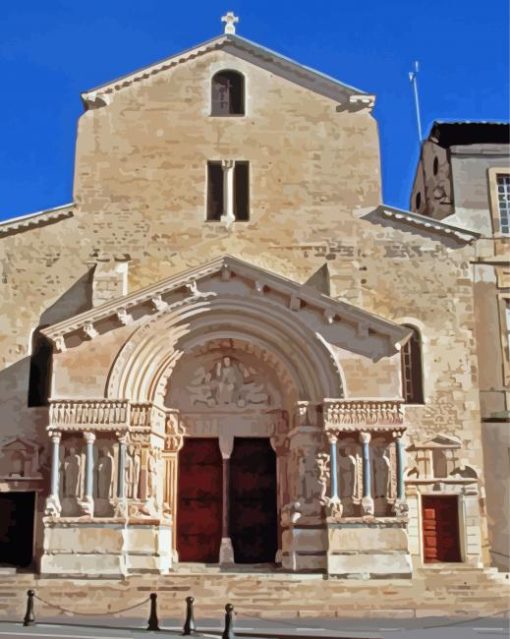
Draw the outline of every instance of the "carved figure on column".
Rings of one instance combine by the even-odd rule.
[[[100,450],[100,455],[97,464],[97,495],[99,499],[109,499],[111,496],[112,478],[113,470],[113,458],[107,447]]]
[[[125,479],[127,490],[127,497],[131,499],[138,499],[139,495],[139,485],[141,460],[139,451],[132,444],[128,448],[128,455],[126,456]]]
[[[340,449],[339,461],[340,483],[340,497],[346,499],[351,499],[355,498],[358,492],[357,479],[358,479],[357,466],[357,459],[351,447],[345,447]]]
[[[147,458],[147,498],[155,498],[157,495],[157,461],[156,457],[157,453],[150,453]]]
[[[387,498],[390,492],[391,470],[391,463],[385,446],[378,446],[373,448],[373,461],[374,483],[374,498]]]
[[[81,458],[74,447],[70,447],[64,460],[63,465],[63,497],[75,497],[79,496],[80,482]]]
[[[317,463],[318,479],[320,486],[320,503],[324,505],[328,502],[327,495],[328,482],[330,477],[330,473],[329,462],[330,458],[328,454],[324,453],[320,453],[317,457]]]

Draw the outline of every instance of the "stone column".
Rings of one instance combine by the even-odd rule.
[[[61,512],[61,506],[59,496],[60,472],[60,449],[61,433],[57,431],[52,431],[50,435],[52,446],[51,477],[51,481],[50,494],[46,500],[45,509],[45,515],[50,516],[58,516]]]
[[[221,219],[228,227],[235,221],[234,206],[234,169],[235,163],[231,160],[222,160],[223,178],[223,214]]]
[[[86,444],[85,476],[84,496],[82,503],[82,507],[86,515],[93,516],[94,508],[93,490],[94,464],[94,444],[96,437],[95,433],[88,431],[84,432],[84,437]]]
[[[220,436],[219,440],[219,444],[223,462],[222,468],[223,472],[222,513],[222,536],[220,548],[219,559],[220,565],[230,565],[234,563],[234,556],[233,547],[229,532],[229,507],[230,459],[233,448],[233,437],[229,435],[225,436]]]
[[[399,432],[394,433],[396,452],[396,494],[394,509],[396,515],[403,515],[409,510],[406,502],[404,478],[405,460],[405,454],[403,442],[403,433]]]
[[[328,433],[328,438],[330,446],[330,495],[327,506],[327,512],[328,516],[341,517],[342,513],[342,507],[341,500],[339,496],[339,480],[337,458],[337,444],[338,438],[335,433]]]
[[[362,506],[362,515],[374,515],[374,503],[372,495],[372,482],[371,463],[370,448],[371,434],[367,432],[360,432],[360,441],[362,445],[363,471],[363,493],[361,506]]]

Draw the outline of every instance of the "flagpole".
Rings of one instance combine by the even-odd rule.
[[[419,66],[418,61],[415,61],[414,66],[414,70],[411,72],[409,72],[409,79],[413,87],[414,98],[415,104],[417,124],[419,138],[420,144],[423,138],[422,133],[421,120],[418,87],[417,77],[419,70]]]

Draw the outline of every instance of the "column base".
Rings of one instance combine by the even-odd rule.
[[[219,554],[219,564],[224,566],[233,565],[234,563],[234,552],[232,542],[230,537],[222,537]]]
[[[58,495],[49,495],[46,500],[44,514],[46,516],[54,517],[58,517],[62,511],[62,507]]]
[[[374,515],[374,501],[372,497],[363,497],[361,503],[362,514],[365,515]]]

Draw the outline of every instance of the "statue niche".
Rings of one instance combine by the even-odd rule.
[[[256,369],[228,355],[223,355],[209,367],[201,366],[197,369],[191,382],[186,388],[192,406],[199,407],[228,407],[243,408],[251,405],[260,406],[270,406],[270,396]]]

